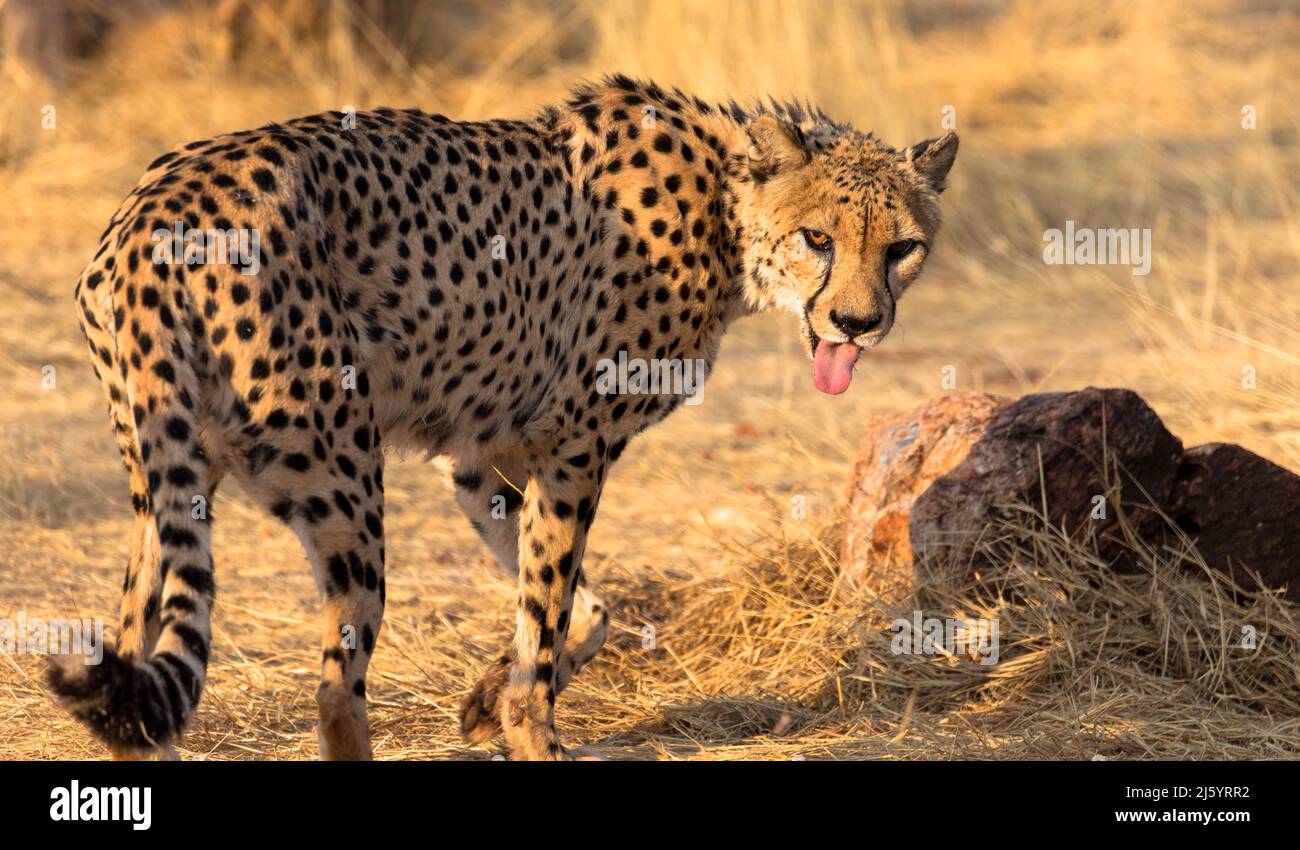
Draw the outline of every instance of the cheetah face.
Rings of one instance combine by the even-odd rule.
[[[878,345],[893,327],[898,299],[920,273],[940,226],[939,196],[959,145],[954,132],[898,152],[856,131],[841,130],[820,139],[763,115],[750,125],[750,166],[754,181],[746,214],[753,238],[747,248],[750,294],[757,307],[779,306],[799,316],[803,341],[813,364],[813,384],[821,391],[837,395],[848,388],[860,352]]]

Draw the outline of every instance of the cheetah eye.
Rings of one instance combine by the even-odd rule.
[[[832,241],[831,237],[825,233],[814,229],[803,229],[802,234],[804,239],[809,246],[818,251],[825,251],[830,248]]]
[[[891,244],[886,250],[886,257],[888,262],[896,262],[911,253],[919,243],[913,240],[904,240]]]

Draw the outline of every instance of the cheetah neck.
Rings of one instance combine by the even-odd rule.
[[[544,116],[568,151],[575,193],[591,195],[605,210],[607,231],[614,235],[615,286],[653,287],[652,297],[663,298],[662,285],[699,319],[694,348],[716,349],[717,338],[733,321],[771,306],[751,284],[752,270],[746,267],[746,248],[754,241],[753,227],[744,214],[752,186],[746,162],[750,141],[745,126],[747,115],[737,107],[712,105],[679,91],[617,77],[601,85],[577,91],[567,107]]]

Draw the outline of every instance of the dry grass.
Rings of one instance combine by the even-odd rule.
[[[715,577],[605,564],[600,585],[618,603],[619,619],[606,651],[565,697],[564,725],[569,741],[594,745],[612,758],[659,759],[1145,758],[1236,759],[1300,757],[1300,633],[1293,608],[1271,594],[1245,592],[1211,569],[1182,573],[1176,553],[1146,552],[1147,573],[1117,576],[1089,552],[1028,521],[994,528],[986,548],[1005,566],[995,574],[930,578],[902,598],[836,586],[835,524],[798,536],[727,547],[724,566]],[[371,679],[371,707],[377,753],[385,759],[484,758],[488,752],[464,748],[453,736],[455,703],[507,630],[510,588],[503,583],[449,592],[404,594],[394,601]],[[198,725],[180,750],[185,758],[314,758],[311,699],[316,673],[308,647],[315,634],[305,593],[284,592],[281,579],[262,586],[265,602],[253,608],[225,601],[212,679]],[[3,695],[9,729],[21,730],[4,753],[13,758],[94,757],[98,753],[73,724],[48,708],[25,662],[5,676]],[[893,619],[911,619],[915,610],[923,617],[997,620],[1001,655],[992,667],[960,656],[895,654]],[[1254,626],[1257,645],[1243,646],[1242,625]]]
[[[286,2],[196,4],[137,17],[109,34],[102,53],[50,83],[6,60],[0,91],[0,294],[0,398],[0,616],[114,616],[131,523],[128,494],[70,304],[70,287],[110,212],[156,152],[181,141],[325,108],[412,105],[457,116],[526,115],[580,77],[621,69],[712,96],[804,95],[896,144],[935,134],[943,106],[955,106],[962,143],[941,244],[927,277],[904,302],[895,336],[862,365],[849,398],[825,399],[811,388],[790,321],[775,315],[744,321],[730,336],[701,406],[685,409],[632,445],[610,483],[590,545],[589,570],[614,608],[616,628],[607,650],[562,699],[563,734],[620,758],[1244,758],[1300,756],[1300,677],[1296,609],[1268,595],[1241,594],[1214,576],[1172,568],[1187,553],[1146,553],[1147,573],[1121,577],[1097,568],[1090,554],[1029,523],[991,536],[998,574],[931,582],[903,599],[834,587],[835,519],[845,466],[866,414],[911,406],[940,392],[941,368],[956,366],[959,387],[1013,394],[1094,384],[1137,388],[1186,442],[1228,439],[1300,469],[1300,133],[1300,10],[1290,2],[828,3],[589,0],[486,8],[468,2],[394,3],[377,23],[347,3]],[[494,574],[441,479],[425,464],[394,458],[388,478],[389,610],[370,686],[377,756],[387,759],[487,757],[458,742],[454,711],[480,668],[509,635],[511,588]],[[219,594],[211,684],[182,755],[223,758],[313,758],[317,631],[313,585],[295,539],[226,488],[215,505]],[[37,658],[0,655],[0,758],[100,757],[100,751],[42,695]],[[886,627],[917,608],[933,616],[997,616],[1002,660],[994,669],[960,659],[893,655]],[[1124,267],[1048,267],[1041,262],[1042,232],[1069,219],[1091,226],[1153,228],[1153,273],[1135,278]],[[57,107],[57,130],[39,129],[43,105]],[[1256,626],[1258,648],[1241,649],[1241,626]],[[1259,129],[1240,127],[1245,104],[1257,107]],[[792,496],[806,497],[810,519],[791,517]],[[41,388],[44,365],[56,367],[56,389]],[[1258,376],[1254,390],[1241,386],[1243,366]]]

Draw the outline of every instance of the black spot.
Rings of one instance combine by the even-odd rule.
[[[187,422],[182,418],[173,416],[168,419],[165,424],[166,433],[172,439],[176,441],[184,441],[188,439],[190,432],[190,428]]]
[[[266,192],[270,192],[276,189],[277,184],[274,176],[270,170],[263,168],[258,168],[253,171],[251,176],[258,188]]]
[[[163,360],[154,364],[153,371],[156,375],[170,384],[175,384],[176,380],[175,370],[169,361]]]
[[[284,464],[291,469],[300,472],[304,472],[312,466],[310,460],[305,454],[299,453],[294,453],[284,456]]]
[[[483,482],[483,476],[479,473],[473,470],[466,472],[456,472],[453,476],[453,480],[456,486],[471,492],[476,492],[481,486]]]

